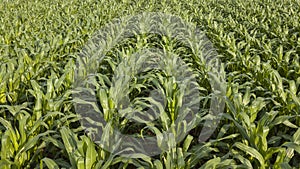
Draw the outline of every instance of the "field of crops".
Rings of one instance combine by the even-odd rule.
[[[299,169],[300,163],[300,0],[189,0],[185,1],[173,0],[42,0],[0,0],[0,169],[41,168],[76,168],[80,169],[101,168],[135,168],[180,169],[200,168],[207,169],[220,168]],[[159,64],[160,69],[153,68]]]

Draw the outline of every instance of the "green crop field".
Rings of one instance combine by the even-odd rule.
[[[0,0],[0,169],[46,168],[103,169],[125,168],[186,169],[195,168],[212,169],[216,168],[275,169],[300,169],[300,0],[294,0],[140,0]]]

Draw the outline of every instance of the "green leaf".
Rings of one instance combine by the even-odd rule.
[[[188,151],[190,145],[193,139],[193,137],[194,136],[188,135],[185,140],[183,144],[183,152],[184,152]]]
[[[281,146],[285,146],[289,148],[293,149],[299,153],[300,155],[300,145],[297,144],[292,142],[287,142],[285,143]]]
[[[216,169],[218,164],[221,163],[221,158],[220,157],[216,157],[216,158],[211,159],[207,161],[204,165],[203,165],[198,169]]]
[[[55,133],[55,131],[49,130],[43,133],[41,133],[33,137],[26,141],[26,143],[20,148],[16,154],[16,159],[18,159],[21,155],[21,153],[25,152],[34,147],[38,145],[37,144],[41,137],[43,137],[51,133]]]
[[[154,163],[155,168],[158,169],[164,169],[163,166],[162,162],[158,160],[155,160]]]
[[[233,146],[237,147],[238,148],[246,153],[250,155],[258,160],[261,166],[261,168],[265,169],[263,168],[265,168],[265,161],[263,157],[257,150],[242,143],[238,142],[236,142]]]
[[[59,167],[54,160],[53,160],[49,158],[46,157],[41,160],[46,164],[46,166],[50,169],[59,169]]]
[[[94,164],[96,161],[97,156],[98,156],[97,152],[95,148],[95,144],[89,139],[90,138],[84,137],[85,142],[87,146],[87,149],[85,157],[85,169],[91,169]]]
[[[300,146],[300,128],[298,128],[298,130],[294,133],[293,138],[294,143],[299,144]]]
[[[63,141],[64,145],[70,159],[71,165],[74,166],[72,167],[77,166],[77,162],[76,162],[74,154],[73,154],[75,150],[77,147],[76,141],[73,139],[75,139],[74,136],[70,130],[71,129],[67,129],[64,125],[60,131]]]

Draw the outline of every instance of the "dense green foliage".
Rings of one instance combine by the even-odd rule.
[[[275,168],[300,168],[300,161],[300,47],[300,1],[296,0],[206,0],[202,1],[196,0],[183,1],[175,0],[166,1],[142,0],[138,1],[116,0],[108,1],[94,0],[0,0],[0,160],[0,168],[160,168]],[[129,158],[108,152],[92,141],[80,126],[72,98],[76,61],[78,54],[91,37],[103,26],[114,18],[138,14],[145,11],[167,13],[181,17],[185,21],[194,23],[204,31],[217,50],[224,65],[227,83],[226,96],[226,106],[221,120],[213,135],[206,142],[198,143],[197,139],[202,127],[202,123],[192,129],[182,142],[175,143],[170,139],[168,144],[176,144],[174,148],[167,150],[159,155],[151,157],[141,155],[137,158]],[[109,104],[109,99],[114,99],[108,93],[109,83],[102,83],[99,79],[98,100],[106,120],[113,120],[117,127],[124,133],[141,135],[144,130],[155,135],[157,130],[151,132],[151,126],[137,125],[121,118],[113,119],[112,115],[114,107]],[[127,49],[126,56],[138,50],[141,45],[148,45],[149,36],[136,36],[106,54],[111,57],[102,64],[108,67],[99,71],[99,75],[109,80],[122,55],[116,51]],[[191,59],[188,50],[177,50],[171,39],[158,39],[162,49],[173,49],[190,61],[200,78],[199,82],[203,90],[202,97],[209,99],[210,87],[206,80],[206,69]],[[144,76],[160,79],[161,89],[170,92],[175,99],[167,103],[176,107],[176,98],[179,97],[170,81],[164,81],[164,75],[158,72],[151,72]],[[155,125],[161,130],[168,128],[176,116],[170,115],[170,119]],[[144,82],[141,88],[137,86],[145,79],[133,83],[138,90],[148,86]],[[136,97],[144,94],[135,90],[129,97]],[[204,112],[208,106],[203,106]],[[171,113],[172,109],[165,111]]]

